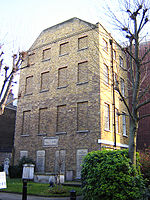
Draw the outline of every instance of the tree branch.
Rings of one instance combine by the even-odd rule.
[[[9,67],[6,67],[4,68],[5,72],[4,71],[5,75],[5,78],[3,82],[3,84],[1,88],[0,95],[0,113],[1,115],[4,111],[5,106],[6,108],[6,104],[10,90],[10,89],[12,85],[13,78],[15,77],[17,71],[20,70],[20,67],[23,61],[27,55],[27,53],[26,52],[22,52],[20,53],[18,54],[20,55],[14,54],[13,57],[13,61],[11,69],[11,71],[8,76],[7,74],[7,70],[8,72]],[[2,53],[0,56],[1,57]],[[2,66],[2,61],[1,64]]]
[[[136,107],[137,110],[143,106],[144,106],[150,103],[150,99],[140,104]]]
[[[7,82],[12,75],[13,73],[13,71],[11,71],[9,75],[10,76],[5,77],[5,79],[3,83],[2,90],[1,88],[0,99],[3,95],[4,89],[6,85]]]
[[[139,28],[137,32],[139,35],[139,33],[147,22],[146,18],[145,17],[145,15],[147,11],[147,9],[144,9],[143,12],[142,18],[140,23]],[[144,18],[145,18],[145,21],[143,25],[142,25]]]
[[[13,78],[14,77],[12,73],[12,77],[11,75],[7,88],[3,97],[1,101],[0,102],[0,108],[2,106],[5,101],[6,97],[8,96],[8,92],[10,88]]]
[[[142,58],[141,61],[143,61],[146,56],[146,54],[147,56],[150,51],[150,47],[145,53]]]
[[[140,95],[138,98],[138,103],[142,97],[149,91],[150,87],[150,85],[148,85]]]
[[[122,48],[122,50],[126,53],[128,53],[130,57],[132,57],[133,60],[136,61],[135,58],[132,53],[129,52],[127,48]]]
[[[150,63],[150,59],[149,61],[143,63],[140,65],[145,65]]]
[[[150,114],[145,114],[147,115],[144,115],[138,118],[138,122],[139,121],[142,119],[147,118],[145,117],[150,117]]]
[[[129,69],[130,71],[130,75],[132,83],[132,88],[134,88],[135,82],[133,74],[133,60],[132,56],[130,56],[129,67],[130,65]],[[133,40],[134,39],[130,38],[130,52],[128,53],[132,54],[132,47],[133,43],[132,45]]]
[[[128,105],[125,100],[125,99],[122,95],[122,94],[119,89],[118,87],[114,88],[118,91],[121,98],[125,106],[126,107],[131,118],[133,119],[132,113],[131,113]]]

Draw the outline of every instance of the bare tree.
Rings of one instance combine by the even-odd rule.
[[[145,106],[150,103],[150,95],[147,94],[150,92],[150,84],[146,80],[148,75],[148,71],[147,71],[150,60],[146,59],[150,51],[150,48],[145,49],[143,54],[140,50],[142,41],[144,28],[148,21],[148,8],[146,4],[146,1],[142,0],[141,2],[137,0],[129,1],[124,0],[124,2],[120,2],[124,5],[124,11],[126,14],[126,18],[123,19],[123,22],[118,19],[114,13],[110,11],[111,15],[119,28],[125,35],[126,39],[128,39],[128,47],[121,49],[126,53],[128,62],[129,81],[129,93],[130,105],[128,105],[127,100],[121,92],[118,86],[115,86],[120,95],[122,100],[126,107],[130,118],[129,143],[129,156],[131,159],[132,163],[136,165],[136,145],[138,125],[140,120],[150,116],[150,113],[146,115],[140,115],[140,110]]]
[[[12,102],[7,102],[8,97],[13,85],[13,81],[17,73],[20,69],[22,62],[24,59],[26,54],[27,53],[23,52],[16,54],[14,54],[12,58],[12,65],[11,67],[5,66],[3,64],[3,54],[4,54],[1,50],[0,57],[0,75],[4,77],[1,81],[0,96],[0,114],[1,116],[4,112],[5,107]]]

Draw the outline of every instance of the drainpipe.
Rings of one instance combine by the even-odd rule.
[[[116,147],[116,121],[115,117],[116,119],[115,108],[115,97],[114,82],[114,77],[113,62],[113,40],[111,39],[109,40],[111,47],[111,62],[112,76],[112,81],[113,95],[113,105],[112,103],[113,107],[113,125],[114,129],[113,127],[114,133],[114,147]]]

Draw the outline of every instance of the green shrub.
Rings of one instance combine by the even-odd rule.
[[[4,171],[4,166],[2,165],[0,165],[0,172]]]
[[[20,166],[16,165],[14,166],[9,166],[9,177],[12,178],[21,178],[22,176],[22,168]]]
[[[150,149],[145,150],[147,151],[140,152],[140,159],[141,169],[141,173],[142,173],[144,178],[147,179],[149,186],[150,184]]]
[[[27,157],[25,157],[21,158],[18,162],[18,165],[12,166],[9,167],[9,174],[10,178],[21,178],[22,177],[23,165],[26,164],[35,164],[35,163],[32,159]]]
[[[22,168],[24,164],[35,164],[35,163],[32,158],[26,157],[25,156],[21,158],[18,162],[18,166]]]
[[[97,151],[88,153],[84,160],[82,167],[81,176],[82,184],[82,188],[84,199],[89,200],[100,200],[98,199],[107,200],[135,200],[143,198],[143,193],[145,192],[145,188],[144,181],[140,173],[139,166],[139,162],[137,170],[133,167],[128,156],[128,150],[113,150],[115,151],[107,150],[103,150],[101,151]]]

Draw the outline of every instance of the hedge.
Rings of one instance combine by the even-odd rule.
[[[103,150],[101,151],[96,151],[88,153],[85,157],[82,165],[81,178],[82,184],[82,188],[84,199],[89,200],[100,200],[98,199],[107,200],[133,200],[144,199],[144,195],[146,190],[145,187],[144,180],[141,175],[139,164],[139,161],[137,161],[137,168],[133,167],[130,160],[128,156],[128,150]]]

